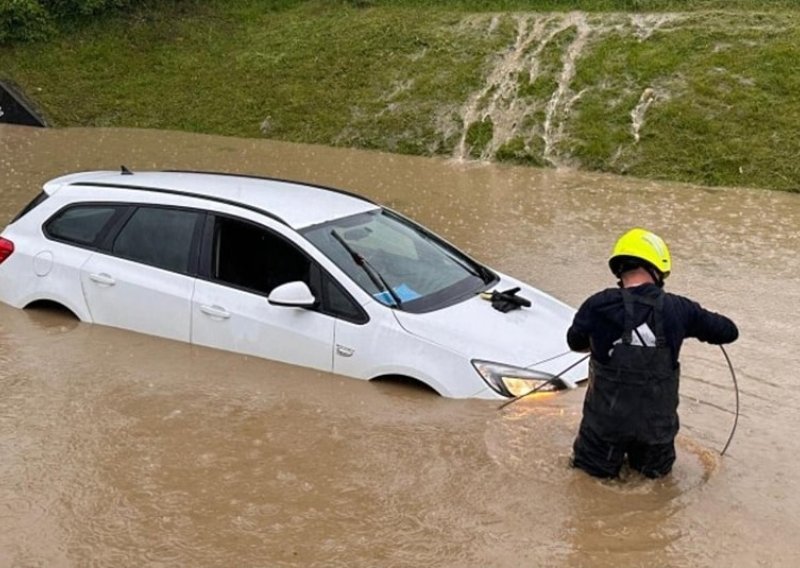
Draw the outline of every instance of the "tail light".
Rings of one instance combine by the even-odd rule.
[[[14,245],[12,241],[0,237],[0,263],[6,260],[14,251]]]

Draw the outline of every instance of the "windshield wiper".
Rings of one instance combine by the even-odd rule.
[[[458,264],[468,272],[474,276],[481,279],[486,284],[487,284],[494,280],[495,276],[489,269],[477,262],[473,261],[471,266],[454,255],[448,252],[446,256]]]
[[[353,260],[358,266],[362,267],[375,286],[379,289],[383,288],[391,297],[396,307],[402,307],[402,302],[397,294],[388,284],[378,271],[360,254],[355,251],[334,228],[331,232],[331,234],[351,256]]]
[[[480,274],[476,268],[470,266],[465,262],[454,255],[448,251],[444,250],[444,253],[446,257],[459,266],[471,275],[484,280],[484,277]]]
[[[479,263],[470,259],[464,259],[460,258],[450,250],[437,241],[424,231],[419,233],[430,243],[443,252],[445,256],[470,274],[480,279],[486,284],[494,280],[495,276],[491,271]]]
[[[480,274],[479,278],[480,277],[485,284],[488,284],[496,279],[497,277],[490,269],[485,266],[481,264],[476,262],[475,265]]]

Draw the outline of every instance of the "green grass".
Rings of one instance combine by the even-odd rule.
[[[342,1],[346,4],[363,7],[388,6],[413,6],[425,8],[444,7],[453,10],[482,11],[567,11],[575,10],[602,12],[614,11],[633,12],[662,12],[719,10],[776,11],[797,9],[797,0],[352,0]]]
[[[0,76],[19,84],[55,125],[147,127],[355,147],[419,155],[452,155],[464,135],[471,156],[479,156],[500,133],[498,126],[515,101],[491,101],[501,85],[486,86],[489,75],[515,48],[520,17],[530,29],[545,16],[534,9],[560,11],[544,28],[558,33],[531,41],[507,77],[516,103],[515,131],[496,142],[495,160],[545,167],[544,128],[548,103],[556,92],[568,50],[579,35],[575,25],[556,31],[572,9],[583,8],[590,34],[575,63],[575,73],[552,118],[562,135],[552,146],[558,161],[588,169],[713,185],[738,185],[795,191],[800,187],[800,97],[800,10],[793,2],[749,0],[729,1],[627,0],[563,1],[283,0],[177,0],[123,14],[107,15],[62,31],[49,41],[0,47]],[[645,17],[647,12],[682,12],[643,38],[627,13]],[[631,114],[645,88],[656,92],[635,142]],[[482,119],[467,125],[462,118],[466,105],[485,87],[488,92],[477,103]],[[536,54],[538,74],[530,75],[532,55]]]
[[[571,151],[585,167],[654,178],[688,181],[709,185],[743,185],[796,191],[800,185],[798,170],[790,156],[800,150],[800,137],[797,133],[800,110],[795,94],[800,87],[799,30],[796,16],[752,17],[748,24],[763,26],[759,31],[740,27],[738,18],[719,13],[709,20],[709,16],[690,18],[678,28],[640,43],[627,39],[609,38],[581,62],[581,73],[576,86],[590,89],[577,107],[579,117],[571,124]],[[661,98],[648,112],[640,144],[631,143],[629,113],[646,87],[655,87]]]

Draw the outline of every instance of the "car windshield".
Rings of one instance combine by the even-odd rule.
[[[400,216],[384,209],[376,210],[343,218],[305,229],[303,235],[338,266],[363,289],[385,305],[416,313],[431,311],[452,304],[483,290],[498,280],[495,274],[423,228]]]

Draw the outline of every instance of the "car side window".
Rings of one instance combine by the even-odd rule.
[[[279,235],[256,224],[238,219],[219,216],[214,221],[211,261],[209,265],[211,280],[245,289],[266,296],[277,286],[294,281],[301,281],[307,284],[318,302],[314,309],[324,314],[358,323],[367,323],[368,316],[333,279],[295,245]]]
[[[321,288],[323,300],[323,311],[329,314],[355,323],[362,324],[367,322],[368,318],[365,312],[344,291],[328,274],[321,277]]]
[[[189,272],[194,233],[201,214],[195,211],[142,206],[137,208],[115,239],[112,248],[112,253],[116,256],[168,270],[185,274]]]
[[[100,234],[113,218],[119,207],[104,205],[79,205],[62,210],[45,225],[45,233],[53,239],[86,246],[94,244]]]
[[[277,286],[292,281],[301,281],[309,283],[310,260],[292,244],[275,234],[254,224],[239,220],[225,217],[217,217],[214,233],[212,270],[212,279],[267,295]]]

